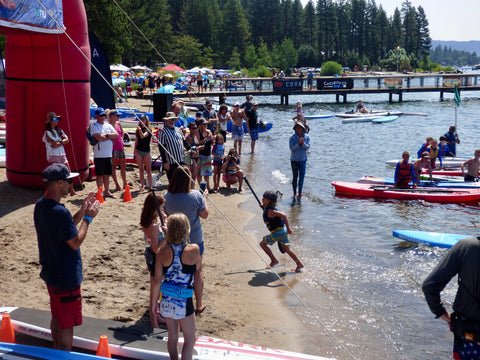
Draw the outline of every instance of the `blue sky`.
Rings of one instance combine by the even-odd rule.
[[[454,40],[459,41],[480,40],[480,18],[478,9],[480,4],[478,0],[458,0],[454,1],[448,0],[409,0],[414,7],[422,6],[425,11],[429,23],[430,35],[433,40]],[[392,16],[396,6],[401,10],[402,0],[374,0],[377,6],[382,5],[388,16]],[[306,4],[308,0],[302,0],[302,4]],[[315,4],[317,0],[313,0]]]

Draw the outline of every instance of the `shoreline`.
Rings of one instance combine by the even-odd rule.
[[[256,234],[245,231],[256,214],[244,209],[243,204],[249,201],[248,192],[238,194],[221,189],[219,193],[209,195],[209,217],[202,221],[206,249],[203,261],[205,279],[204,302],[208,309],[197,318],[197,335],[207,335],[254,345],[325,356],[312,348],[313,340],[306,336],[305,325],[289,306],[286,299],[286,289],[276,275],[265,269],[265,264],[252,249],[260,250]],[[114,193],[115,199],[107,199],[90,227],[85,242],[81,246],[84,278],[82,288],[84,316],[116,320],[148,326],[149,279],[143,256],[144,245],[139,219],[144,199],[148,192],[138,193],[138,168],[130,165],[127,169],[127,182],[135,184],[131,190],[134,203],[122,203],[120,191]],[[36,200],[43,195],[44,190],[19,187],[8,183],[4,167],[0,171],[0,191],[4,194],[0,207],[0,305],[26,307],[45,310],[49,310],[49,300],[45,285],[39,276],[40,269],[36,236],[33,220],[33,210]],[[84,182],[85,189],[77,191],[77,196],[64,198],[62,202],[73,213],[77,210],[87,193],[96,190],[96,182]],[[295,275],[288,275],[287,282],[295,282]],[[226,225],[225,215],[236,228]],[[160,182],[166,185],[166,179],[163,175]],[[245,239],[252,248],[243,246]],[[127,153],[133,152],[133,148],[126,148]],[[155,146],[151,152],[158,152]],[[163,185],[161,193],[166,192]]]

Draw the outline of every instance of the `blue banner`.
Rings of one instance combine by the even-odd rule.
[[[0,26],[44,33],[64,33],[62,0],[0,0]]]
[[[274,79],[276,80],[272,80],[273,86],[273,91],[276,92],[283,92],[302,91],[303,89],[303,80],[301,79]]]
[[[108,60],[101,44],[98,38],[89,30],[89,40],[91,52],[91,60],[92,64],[90,81],[91,89],[91,96],[97,105],[106,109],[115,109],[115,101],[112,87],[112,78]]]

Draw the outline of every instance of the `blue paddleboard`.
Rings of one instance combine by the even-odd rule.
[[[399,118],[397,117],[399,116],[384,116],[372,120],[372,123],[376,124],[381,123],[393,122],[394,121]]]
[[[397,237],[403,240],[408,241],[413,243],[445,248],[450,248],[454,245],[460,240],[464,238],[471,237],[472,235],[453,234],[432,232],[421,231],[405,230],[393,230],[393,236]]]
[[[81,360],[106,359],[104,357],[74,352],[65,351],[47,348],[9,343],[0,343],[0,359],[8,359],[15,360],[26,359],[33,360],[31,359],[54,360]]]
[[[264,130],[260,129],[260,127],[259,126],[258,131],[259,133],[268,131],[272,128],[273,124],[269,122],[263,124],[266,126]],[[232,131],[232,123],[230,120],[227,124],[227,131],[230,132]],[[245,120],[243,122],[243,129],[245,134],[248,134],[247,129],[248,131],[247,126]]]

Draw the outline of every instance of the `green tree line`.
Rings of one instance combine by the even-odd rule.
[[[431,42],[426,14],[421,6],[415,7],[407,0],[390,16],[372,0],[309,0],[304,7],[299,0],[84,0],[90,28],[101,40],[111,63],[123,63],[127,65],[144,64],[151,66],[163,62],[174,63],[189,68],[194,66],[227,67],[238,69],[245,67],[251,68],[274,67],[285,70],[295,66],[318,66],[327,61],[335,61],[345,66],[396,66],[396,61],[384,61],[394,53],[398,63],[398,49],[405,50],[404,61],[409,66],[417,67],[420,62],[426,62],[430,52]]]
[[[438,45],[431,51],[431,61],[437,63],[450,65],[455,66],[459,66],[474,65],[479,63],[480,59],[475,52],[471,53],[466,51],[454,50],[450,47]]]

